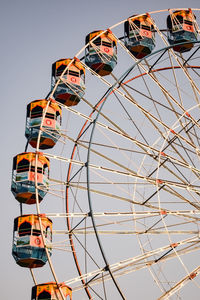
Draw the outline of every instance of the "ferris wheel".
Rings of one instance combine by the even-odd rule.
[[[14,220],[13,255],[19,265],[30,269],[34,284],[32,291],[32,300],[41,299],[106,299],[187,299],[192,295],[193,299],[198,299],[197,293],[200,286],[199,274],[200,270],[199,258],[200,244],[200,160],[200,66],[199,61],[200,45],[198,21],[200,16],[200,9],[179,8],[134,15],[112,26],[108,29],[93,31],[86,36],[85,45],[73,59],[66,58],[56,61],[52,66],[52,88],[47,98],[35,100],[27,105],[26,132],[27,144],[24,151],[13,158],[12,192],[20,204],[20,215]]]

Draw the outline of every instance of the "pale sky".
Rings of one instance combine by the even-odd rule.
[[[26,140],[24,136],[26,106],[30,101],[45,97],[49,91],[50,85],[51,64],[57,59],[65,57],[73,57],[84,45],[85,36],[90,32],[97,29],[105,29],[134,14],[138,14],[156,10],[178,7],[188,7],[199,8],[199,0],[188,1],[184,0],[153,1],[113,0],[79,0],[75,1],[63,0],[33,0],[1,0],[0,20],[1,34],[0,60],[1,64],[1,103],[2,107],[1,122],[1,192],[2,212],[0,225],[1,231],[1,254],[0,259],[1,269],[0,273],[1,283],[0,298],[5,300],[14,299],[30,299],[33,284],[29,270],[17,266],[11,254],[13,221],[19,214],[19,206],[10,191],[12,159],[16,154],[24,151]]]

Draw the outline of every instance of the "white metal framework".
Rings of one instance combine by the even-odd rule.
[[[53,249],[52,257],[47,253],[51,272],[46,268],[46,278],[37,270],[31,272],[35,283],[54,280],[58,284],[63,281],[73,289],[73,300],[84,299],[188,299],[189,295],[194,299],[198,299],[197,293],[200,283],[198,276],[200,272],[199,256],[200,248],[199,227],[200,215],[200,87],[199,40],[190,51],[182,54],[174,51],[167,41],[166,20],[169,10],[149,12],[154,22],[156,47],[151,54],[140,60],[135,59],[125,46],[122,38],[124,20],[110,28],[117,40],[118,52],[118,64],[109,76],[102,77],[83,63],[84,46],[77,55],[86,69],[86,88],[84,97],[75,108],[63,106],[63,122],[61,136],[55,147],[44,154],[51,162],[49,191],[44,200],[39,204],[38,195],[36,207],[38,215],[44,213],[53,220],[53,241],[51,245],[44,243]],[[198,23],[200,15],[200,9],[192,9]],[[62,79],[62,75],[48,98],[50,100],[59,83]],[[46,129],[41,127],[36,152],[40,152],[39,145],[41,132]],[[39,189],[36,176],[35,186]]]

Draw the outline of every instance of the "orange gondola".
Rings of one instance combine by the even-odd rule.
[[[85,64],[87,65],[93,70],[100,75],[103,76],[109,75],[113,70],[117,63],[117,41],[110,30],[107,30],[104,34],[102,30],[99,31],[94,31],[90,33],[86,36],[85,43],[87,44],[89,43],[85,50]],[[98,37],[95,39],[93,38]]]
[[[47,261],[47,256],[41,233],[39,222],[39,218],[38,215],[23,215],[15,218],[14,222],[13,245],[12,250],[12,254],[17,264],[23,267],[32,268],[42,267]],[[52,243],[52,221],[45,216],[41,216],[42,229],[47,243]],[[51,256],[51,250],[48,246],[48,252]]]
[[[172,12],[170,12],[170,14],[167,18],[168,35],[168,39],[169,43],[174,46],[173,47],[174,51],[180,52],[181,53],[186,52],[191,50],[194,45],[194,42],[198,41],[197,40],[197,35],[196,18],[191,9],[187,9],[189,10],[179,10]]]
[[[25,152],[20,154],[19,154],[14,157],[13,162],[12,179],[11,190],[15,197],[19,202],[28,204],[32,204],[36,203],[36,185],[35,178],[37,175],[38,196],[39,202],[43,199],[46,194],[48,190],[49,178],[49,172],[50,164],[49,159],[41,153]],[[36,168],[36,163],[37,165],[37,171]]]
[[[52,64],[52,89],[53,89],[63,72],[66,68],[67,66],[67,69],[61,79],[54,93],[54,97],[56,100],[64,105],[68,106],[72,106],[77,105],[82,97],[83,97],[85,88],[85,69],[79,60],[76,57],[74,60],[67,58],[69,59],[61,59]]]
[[[153,21],[148,13],[140,16],[133,16],[129,18],[128,19],[124,24],[124,39],[125,45],[128,49],[137,59],[141,59],[147,55],[151,53],[155,46],[155,31],[153,23]]]
[[[72,289],[68,286],[63,283],[64,284],[59,284],[59,287],[57,285],[55,282],[47,282],[49,283],[39,284],[37,285],[32,288],[32,296],[31,300],[55,300],[53,299],[61,300],[63,299],[59,291],[59,288],[62,290],[62,293],[66,300],[72,300]]]
[[[29,144],[34,148],[36,148],[40,128],[42,123],[42,129],[40,137],[39,146],[40,149],[48,149],[53,147],[56,143],[60,136],[60,131],[62,111],[56,101],[52,99],[49,103],[48,108],[47,107],[48,102],[45,98],[40,100],[36,100],[29,103],[27,107],[26,126],[25,135],[28,140]],[[45,116],[43,116],[45,112]],[[43,119],[43,124],[42,122]]]

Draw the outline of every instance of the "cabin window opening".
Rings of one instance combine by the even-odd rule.
[[[183,17],[179,15],[175,16],[173,15],[171,16],[172,20],[171,21],[173,25],[169,26],[175,31],[182,30],[183,18]]]
[[[55,119],[55,114],[54,114],[47,112],[46,113],[45,117],[51,119]]]
[[[60,115],[59,111],[56,111],[56,116],[59,117]]]
[[[193,22],[189,20],[186,20],[185,18],[184,23],[188,25],[193,26]]]
[[[44,163],[44,164],[39,160],[38,159],[37,168],[37,173],[43,174],[47,174],[46,173],[48,174],[48,166],[47,163]],[[35,166],[36,162],[37,161],[33,160],[31,166],[31,171],[34,172],[35,172]]]
[[[80,70],[80,77],[83,82],[84,84],[85,82],[85,75],[83,71],[84,70]]]
[[[17,173],[20,173],[24,172],[29,171],[30,167],[30,162],[28,160],[24,159],[22,159],[17,165]]]
[[[134,21],[129,22],[129,33],[128,37],[131,38],[133,37],[137,39],[138,40],[142,38],[140,34],[140,28],[141,24],[140,21],[136,20]]]
[[[51,230],[49,226],[47,226],[45,233],[45,237],[50,241],[52,241],[52,234]]]
[[[56,71],[56,76],[61,76],[63,72],[67,66],[68,65],[63,65],[59,66],[59,67]],[[66,69],[64,76],[65,74],[66,76],[67,71]]]
[[[39,222],[37,223],[35,223],[32,228],[32,235],[36,236],[40,236],[41,234],[40,225],[39,227]]]
[[[173,25],[183,24],[183,17],[179,15],[175,16],[176,15],[171,15],[171,18]]]
[[[25,221],[26,222],[24,222],[20,225],[18,230],[19,236],[22,236],[31,235],[31,229],[32,227],[30,223]]]
[[[43,173],[43,171],[42,167],[37,167],[37,173]],[[31,171],[34,172],[35,172],[35,166],[31,165]]]
[[[145,30],[151,31],[151,27],[146,25],[142,25],[141,28]]]
[[[47,176],[48,176],[48,170],[49,172],[48,165],[46,164],[44,164],[43,169],[43,174]]]
[[[38,229],[33,228],[32,233],[33,236],[40,236],[41,235],[41,231]]]
[[[133,20],[132,23],[138,27],[139,28],[140,28],[141,22],[138,20]]]
[[[69,70],[69,75],[76,76],[74,77],[79,77],[79,72],[71,70]]]
[[[110,48],[112,47],[112,43],[110,42],[102,41],[102,45]]]
[[[94,41],[91,42],[97,46],[100,46],[101,44],[101,37],[96,38]]]
[[[38,299],[39,300],[51,300],[51,294],[49,292],[45,291],[43,291],[43,292],[39,294]]]
[[[37,106],[31,110],[30,118],[32,119],[40,117],[42,117],[43,112],[43,108],[39,106]]]

